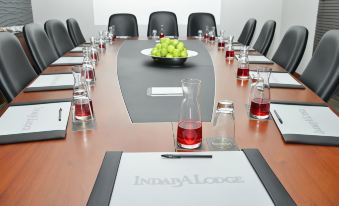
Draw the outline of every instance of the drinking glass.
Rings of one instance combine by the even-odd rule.
[[[215,27],[211,27],[211,30],[209,32],[209,41],[213,43],[215,40],[215,34],[216,36],[215,31]]]
[[[116,38],[115,29],[115,25],[111,25],[109,28],[109,38],[111,42],[115,40]]]
[[[209,36],[209,26],[205,26],[205,30],[204,39],[207,40],[208,40]]]
[[[200,40],[203,36],[203,32],[200,28],[197,33],[198,33],[198,37]]]
[[[157,35],[157,31],[158,30],[154,29],[152,31],[152,39],[156,40],[158,38]]]
[[[164,25],[161,25],[159,38],[161,38],[165,37]]]
[[[233,150],[237,147],[235,141],[235,129],[234,110],[234,106],[232,101],[226,100],[222,100],[218,102],[215,114],[214,113],[213,126],[213,136],[211,140],[211,144],[215,147],[219,149],[226,150]]]
[[[194,149],[200,147],[202,140],[202,124],[201,119],[200,106],[198,101],[198,97],[200,92],[201,80],[197,79],[181,79],[183,92],[184,94],[184,98],[181,104],[180,111],[180,118],[178,123],[177,136],[177,144],[181,147],[187,149]]]

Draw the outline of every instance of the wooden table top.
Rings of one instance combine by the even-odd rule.
[[[118,40],[108,46],[99,63],[96,71],[97,81],[92,93],[94,110],[97,120],[97,128],[91,131],[83,132],[72,132],[71,119],[70,116],[66,139],[6,145],[0,145],[0,205],[73,205],[86,205],[106,151],[146,152],[163,151],[175,151],[174,141],[176,128],[176,122],[154,123],[131,123],[120,89],[117,74],[117,53],[124,40]],[[215,71],[216,85],[215,100],[226,99],[234,101],[235,106],[236,140],[240,148],[258,148],[286,189],[298,205],[334,205],[339,203],[339,147],[285,144],[273,120],[263,121],[250,120],[247,115],[245,105],[249,94],[248,81],[241,81],[236,79],[237,62],[227,63],[224,58],[224,52],[218,50],[216,45],[205,44],[212,58]],[[271,88],[271,100],[288,100],[314,102],[324,102],[309,89],[283,89]],[[73,91],[53,91],[46,92],[20,93],[13,101],[20,102],[47,99],[70,98]],[[70,66],[50,67],[43,73],[49,73],[57,71],[70,71]],[[211,123],[203,123],[203,135],[206,136],[211,130]],[[267,65],[275,70],[283,70],[277,65]]]

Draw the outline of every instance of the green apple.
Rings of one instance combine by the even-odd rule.
[[[151,52],[151,55],[154,56],[155,56],[155,55],[158,51],[158,49],[157,48],[153,48]]]
[[[166,58],[173,58],[173,55],[169,53],[166,55]]]
[[[170,44],[167,48],[168,53],[172,53],[175,48],[175,46],[171,45]]]
[[[159,50],[157,50],[153,56],[158,57],[162,56],[161,55]]]
[[[166,56],[168,52],[167,53],[167,48],[162,48],[160,53],[161,55],[161,57],[165,57]]]
[[[186,58],[188,55],[187,51],[181,51],[180,56],[181,57],[182,57]]]
[[[168,43],[164,42],[165,43],[161,43],[161,47],[163,50],[163,48],[167,49],[168,45]]]
[[[179,42],[180,41],[176,39],[172,39],[174,40],[171,40],[171,43],[175,48]]]
[[[180,55],[180,51],[178,49],[174,49],[172,53],[173,57],[179,57]]]
[[[161,49],[161,44],[159,43],[157,44],[156,44],[155,48],[160,49]]]
[[[177,49],[181,51],[185,48],[184,45],[184,43],[183,42],[179,42],[176,47],[176,49]]]

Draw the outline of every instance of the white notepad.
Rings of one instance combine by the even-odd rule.
[[[150,89],[149,87],[147,92],[149,96],[183,96],[183,92],[182,87],[151,87]]]
[[[232,46],[233,48],[233,50],[238,51],[240,51],[241,50],[243,46],[239,45]],[[255,51],[255,49],[251,48],[247,49],[250,51]]]
[[[34,88],[47,87],[66,86],[73,86],[74,84],[74,78],[72,74],[53,74],[49,75],[40,75],[32,84],[27,87],[30,88]]]
[[[264,56],[260,55],[248,55],[248,58],[249,62],[254,64],[256,63],[260,64],[265,63],[274,63],[271,60]],[[239,59],[239,55],[236,55],[236,58]]]
[[[50,131],[61,130],[65,130],[67,125],[70,110],[71,102],[60,102],[56,103],[40,104],[32,105],[14,106],[10,106],[0,118],[0,136],[3,135],[21,134],[28,133]],[[59,121],[59,112],[60,108],[62,109],[61,116],[61,121]]]
[[[296,80],[288,73],[284,73],[272,72],[270,76],[269,82],[270,84],[293,85],[300,86],[303,84],[301,84]],[[256,79],[257,77],[257,72],[253,71],[250,71],[250,75],[252,79]]]
[[[277,104],[275,103],[270,106],[271,113],[280,130],[283,135],[286,134],[312,135],[319,136],[328,136],[339,137],[339,119],[336,114],[331,111],[328,107],[318,106],[291,105],[281,104]],[[280,122],[274,111],[275,110],[278,114],[280,118],[283,123]]]
[[[209,159],[164,159],[160,157],[161,153],[123,153],[121,159],[113,191],[111,197],[110,206],[130,206],[134,205],[143,206],[185,206],[190,205],[201,206],[250,205],[270,206],[274,205],[271,199],[257,175],[243,152],[239,151],[235,152],[208,152],[208,154],[213,154],[213,158]]]
[[[56,61],[51,64],[53,65],[79,65],[83,63],[83,61],[84,57],[60,57],[60,58],[56,60]]]
[[[83,51],[83,47],[76,47],[72,49],[71,52],[82,52]]]

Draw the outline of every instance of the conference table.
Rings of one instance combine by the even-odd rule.
[[[72,132],[71,116],[70,114],[66,139],[4,145],[0,145],[0,205],[86,205],[97,176],[106,151],[142,152],[175,151],[175,143],[177,122],[132,123],[121,93],[117,72],[117,56],[119,49],[126,40],[118,39],[112,45],[108,44],[106,50],[101,54],[101,58],[96,70],[97,81],[92,90],[93,105],[96,118],[96,129],[92,130]],[[239,148],[257,148],[293,199],[299,205],[336,205],[339,201],[339,147],[295,144],[286,144],[273,120],[261,121],[251,120],[247,114],[246,104],[249,92],[249,81],[236,79],[237,61],[231,62],[225,61],[225,52],[218,50],[216,45],[204,42],[205,47],[212,58],[215,75],[215,102],[222,99],[234,101],[235,117],[235,138]],[[308,102],[324,102],[316,94],[309,89],[293,89],[271,88],[271,100],[286,100]],[[50,99],[72,98],[72,90],[20,93],[13,102],[23,102]],[[64,71],[71,71],[71,66],[47,67],[43,74]],[[212,130],[211,122],[203,122],[203,136],[208,135]],[[276,71],[284,70],[278,65],[268,65]],[[261,65],[250,65],[254,68]],[[68,53],[68,56],[77,55]],[[5,112],[6,106],[1,112]]]

